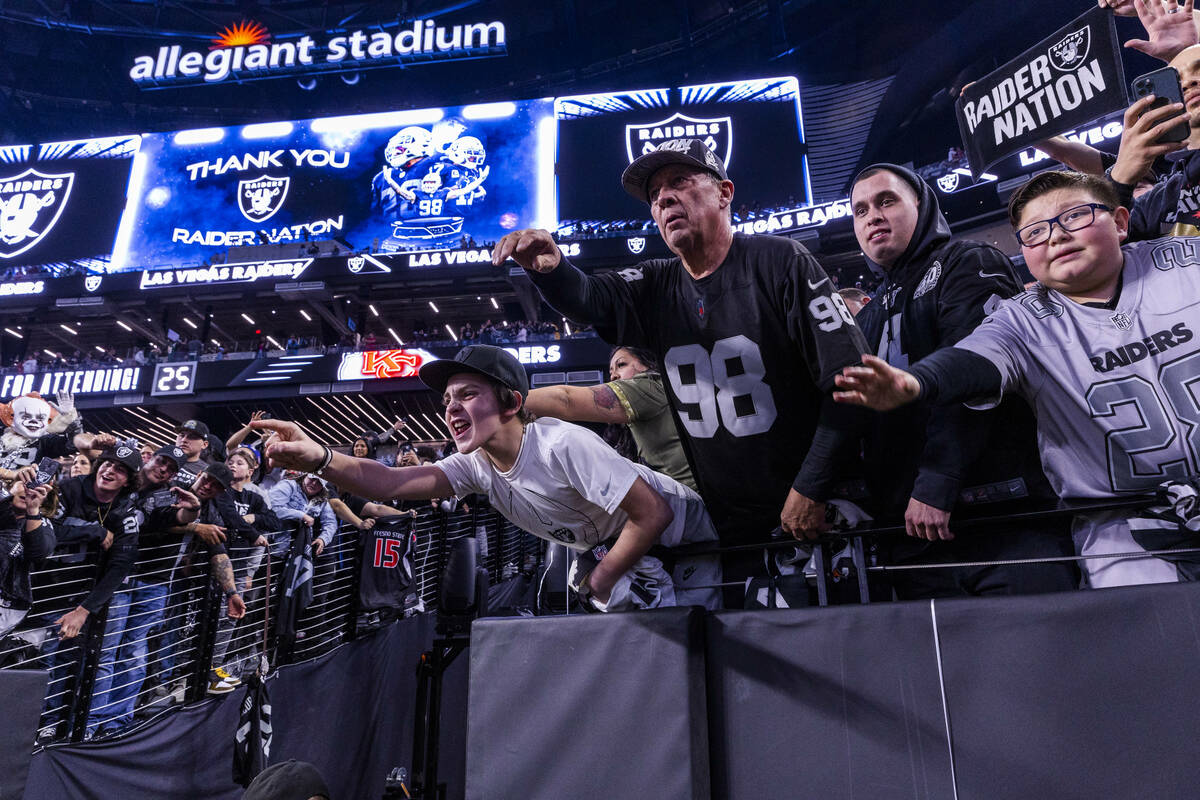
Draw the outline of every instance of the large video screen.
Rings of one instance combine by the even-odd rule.
[[[59,274],[66,271],[106,272],[123,208],[139,137],[135,135],[62,142],[0,147],[0,269],[38,267],[38,271]]]
[[[434,109],[412,110],[145,135],[131,194],[131,207],[123,223],[116,269],[150,269],[200,263],[235,246],[296,244],[298,256],[316,240],[333,240],[350,249],[384,252],[482,246],[519,227],[553,225],[553,157],[554,125],[551,99]]]
[[[793,208],[808,203],[811,195],[798,83],[793,76],[691,86],[556,98],[558,202],[559,230],[563,234],[641,229],[649,218],[648,206],[633,199],[620,187],[620,174],[632,160],[667,140],[685,137],[702,138],[723,161],[735,186],[734,213],[743,207],[761,214],[775,208]]]

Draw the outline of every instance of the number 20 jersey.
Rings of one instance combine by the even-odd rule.
[[[823,397],[833,388],[833,378],[844,366],[859,363],[867,343],[821,265],[798,243],[781,237],[736,235],[722,266],[704,278],[693,280],[677,258],[648,260],[632,268],[588,279],[586,308],[567,308],[544,281],[538,281],[549,301],[569,316],[579,315],[597,326],[607,341],[650,349],[661,360],[661,372],[700,491],[724,539],[763,538],[779,523],[779,513],[810,445]]]
[[[1040,285],[1003,303],[973,333],[955,345],[990,359],[1001,371],[1004,390],[1023,395],[1036,413],[1042,464],[1055,491],[1061,498],[1102,498],[1119,493],[1147,491],[1160,483],[1200,472],[1200,238],[1167,238],[1126,245],[1122,292],[1115,310],[1084,306]]]

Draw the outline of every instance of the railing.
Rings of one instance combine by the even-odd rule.
[[[225,596],[210,575],[203,547],[181,558],[186,546],[180,542],[141,549],[134,576],[123,584],[105,609],[92,616],[76,639],[59,641],[55,620],[76,607],[98,576],[98,565],[79,550],[55,552],[32,577],[34,606],[21,624],[0,643],[0,668],[49,669],[50,677],[37,745],[108,738],[180,705],[201,700],[211,691],[214,667],[224,667],[232,677],[253,672],[265,656],[269,667],[314,658],[405,613],[436,609],[447,549],[455,539],[475,536],[492,584],[537,567],[542,542],[517,529],[482,502],[450,513],[431,505],[420,507],[410,527],[416,539],[412,552],[414,600],[409,607],[364,611],[359,605],[359,577],[364,557],[361,532],[347,525],[313,563],[312,599],[295,620],[294,637],[281,636],[280,615],[285,556],[292,531],[269,535],[270,546],[230,551],[234,572],[246,606],[246,615],[237,621],[227,618]],[[138,579],[147,569],[163,570],[161,582]]]

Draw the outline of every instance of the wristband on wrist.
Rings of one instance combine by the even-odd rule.
[[[320,464],[312,473],[322,478],[324,472],[330,464],[333,458],[333,452],[331,448],[323,445],[324,451],[324,456]]]

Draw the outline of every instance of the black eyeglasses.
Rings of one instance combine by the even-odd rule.
[[[1055,217],[1031,223],[1022,227],[1016,231],[1016,236],[1021,245],[1031,247],[1042,244],[1050,238],[1054,224],[1057,224],[1066,231],[1071,232],[1085,228],[1094,223],[1096,210],[1113,211],[1109,206],[1098,203],[1087,203],[1070,208]]]

